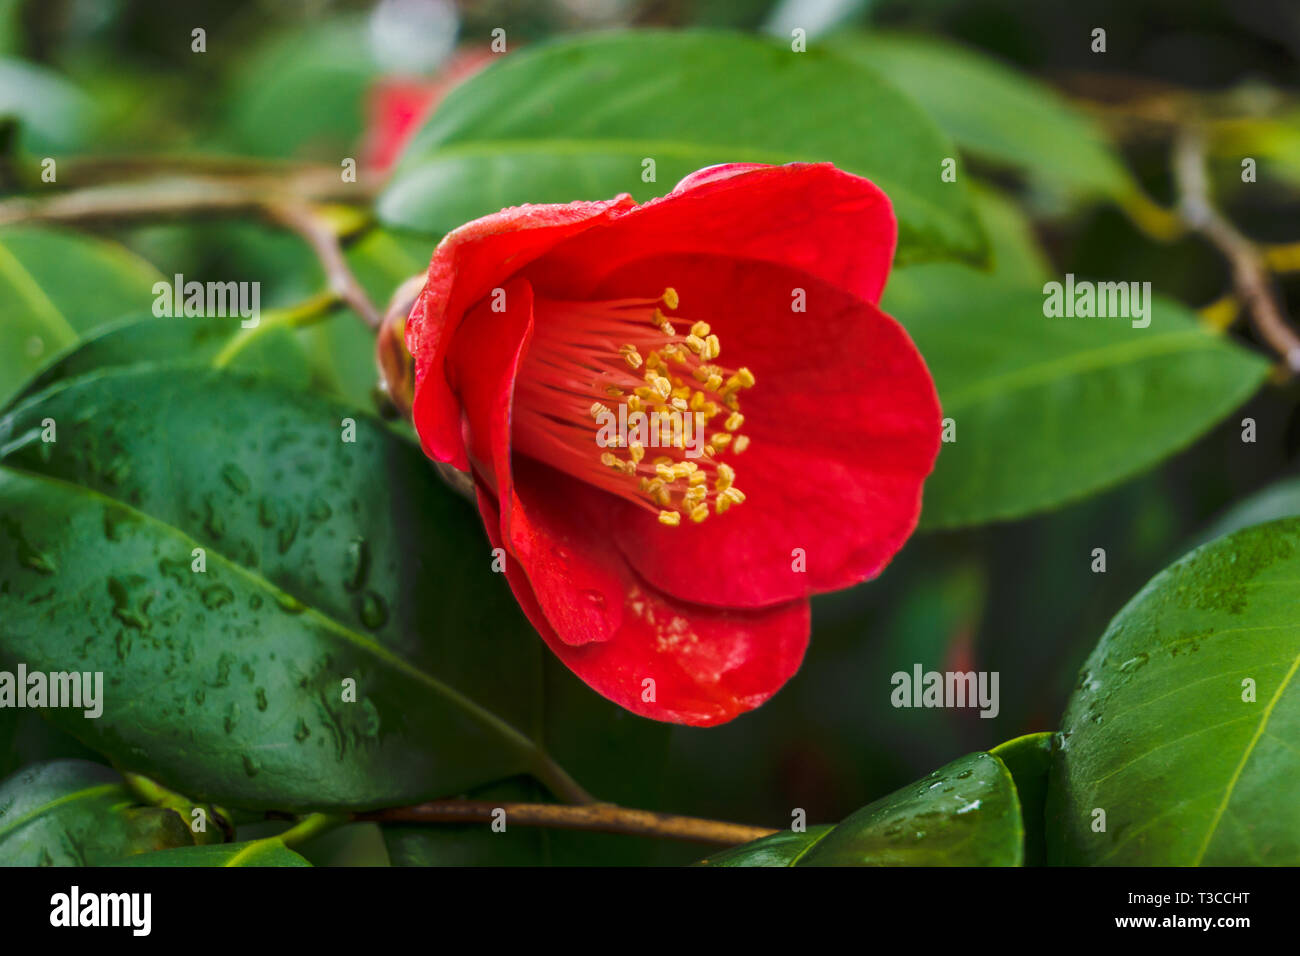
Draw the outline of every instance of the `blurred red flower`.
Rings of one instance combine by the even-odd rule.
[[[385,77],[376,82],[368,92],[366,103],[366,126],[362,153],[364,166],[380,173],[387,172],[427,117],[431,114],[451,89],[485,67],[493,55],[487,49],[473,48],[454,54],[433,78]]]
[[[916,527],[922,488],[939,448],[940,409],[929,373],[906,332],[877,306],[893,257],[897,227],[888,198],[873,183],[825,164],[736,165],[699,170],[661,198],[638,206],[627,194],[605,201],[509,208],[462,226],[441,241],[406,326],[406,344],[415,360],[413,419],[428,456],[470,473],[491,542],[508,553],[505,569],[513,592],[549,647],[588,685],[629,710],[655,719],[699,725],[722,723],[770,698],[799,667],[809,636],[809,595],[845,587],[878,574]],[[660,423],[645,430],[636,414],[654,411]]]

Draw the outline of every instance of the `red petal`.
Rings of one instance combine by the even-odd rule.
[[[510,443],[514,382],[533,330],[532,291],[524,280],[514,280],[504,287],[505,312],[493,312],[489,299],[481,302],[467,314],[448,357],[449,377],[464,410],[464,433],[474,471],[500,502],[501,535],[508,543],[509,550],[523,565],[547,619],[566,642],[577,643],[607,640],[618,628],[622,617],[621,580],[609,569],[598,562],[570,562],[569,553],[588,547],[586,540],[576,540],[566,527],[537,527],[516,497]]]
[[[592,297],[590,291],[633,261],[651,256],[678,254],[719,255],[783,265],[800,270],[873,303],[878,301],[889,273],[898,229],[888,197],[870,181],[844,172],[829,164],[794,164],[782,166],[730,165],[705,169],[688,176],[671,194],[644,204],[604,226],[568,240],[535,265],[529,274],[540,294],[567,299]]]
[[[742,505],[700,523],[668,529],[634,506],[624,505],[614,533],[624,553],[652,585],[685,601],[736,607],[759,607],[850,585],[878,574],[911,533],[919,516],[922,483],[933,467],[940,441],[940,411],[934,387],[920,355],[902,327],[871,304],[793,270],[711,257],[646,260],[613,277],[597,291],[600,296],[648,295],[668,284],[678,289],[684,319],[706,318],[721,340],[720,362],[731,368],[747,365],[757,377],[756,386],[741,393],[742,432],[752,439],[747,452],[721,456],[737,470],[736,484],[748,497]],[[791,313],[791,288],[805,289],[808,313]],[[794,549],[803,549],[806,571],[796,570]]]
[[[444,365],[448,348],[466,310],[506,282],[512,275],[563,240],[623,213],[636,205],[629,196],[623,195],[607,201],[513,207],[466,224],[448,234],[434,251],[426,284],[409,317],[406,332],[407,347],[416,358],[416,384],[412,415],[426,453],[438,460],[466,470],[468,460],[460,432],[459,411],[445,377]]]
[[[642,582],[626,564],[610,551],[572,549],[576,564],[610,559],[624,581],[619,597],[624,604],[620,627],[606,641],[578,644],[556,633],[520,561],[507,560],[506,573],[517,600],[553,652],[582,680],[599,693],[630,711],[657,720],[701,726],[723,723],[765,702],[797,671],[806,649],[811,624],[806,600],[757,611],[711,609],[674,600]],[[535,478],[547,487],[538,489],[555,501],[580,507],[553,508],[571,515],[571,528],[599,538],[601,517],[609,513],[604,494],[587,493],[569,478],[537,464]],[[479,503],[493,546],[502,545],[495,498],[480,486]],[[648,679],[653,680],[653,700],[645,700]]]

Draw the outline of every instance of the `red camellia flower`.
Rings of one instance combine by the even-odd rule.
[[[662,198],[638,205],[626,194],[608,201],[510,208],[458,228],[440,243],[406,327],[406,345],[416,361],[412,417],[428,456],[470,473],[492,545],[505,549],[508,583],[550,649],[592,688],[631,711],[660,720],[700,725],[722,723],[770,698],[799,667],[809,636],[809,595],[848,586],[878,574],[913,530],[919,515],[922,484],[938,453],[940,422],[936,393],[922,359],[902,327],[876,307],[894,255],[896,225],[889,200],[874,184],[825,164],[745,165],[698,170]]]

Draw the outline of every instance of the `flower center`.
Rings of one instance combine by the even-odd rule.
[[[658,300],[633,299],[587,302],[535,299],[536,332],[517,379],[514,401],[515,446],[518,451],[653,511],[663,525],[679,526],[684,515],[698,523],[746,500],[735,484],[736,472],[722,457],[745,451],[750,439],[738,432],[744,422],[738,394],[756,383],[748,368],[732,370],[716,363],[722,345],[707,323],[664,313],[677,311],[680,297],[669,287]]]

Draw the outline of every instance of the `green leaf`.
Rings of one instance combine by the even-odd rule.
[[[1020,803],[1025,833],[1025,865],[1040,866],[1046,863],[1045,809],[1054,733],[1041,732],[1021,736],[994,747],[990,752],[1004,763],[1012,776]]]
[[[1254,392],[1267,374],[1267,362],[1201,327],[1184,308],[1167,300],[1154,299],[1148,328],[1135,328],[1124,318],[1051,318],[1044,316],[1044,295],[1040,290],[1014,288],[961,268],[947,267],[937,275],[927,267],[899,272],[885,292],[885,309],[902,323],[917,344],[935,380],[944,416],[955,420],[957,440],[943,443],[935,470],[925,485],[921,525],[928,528],[946,528],[1021,517],[1078,499],[1137,474],[1193,442]]]
[[[816,825],[801,833],[782,831],[749,843],[721,851],[706,858],[696,865],[718,867],[787,867],[795,865],[809,849],[835,829],[835,825]]]
[[[363,127],[363,103],[366,87],[381,68],[373,57],[366,18],[349,16],[331,19],[272,34],[254,48],[240,66],[224,99],[229,117],[224,139],[241,152],[261,156],[315,156],[332,158],[336,169],[340,157],[353,155]]]
[[[130,867],[310,867],[310,863],[297,853],[289,849],[277,837],[236,843],[196,846],[161,850],[116,861],[111,865]]]
[[[95,866],[135,854],[193,844],[193,837],[186,823],[174,810],[140,806],[115,770],[82,760],[58,760],[32,765],[0,782],[0,864],[11,866]]]
[[[741,866],[1020,866],[1023,861],[1023,830],[1020,807],[1012,777],[1001,760],[987,753],[974,753],[952,762],[923,779],[860,809],[836,826],[811,828],[806,834],[776,834],[703,860],[708,865]]]
[[[147,310],[153,299],[152,285],[163,277],[150,265],[114,243],[61,231],[34,227],[9,227],[0,229],[0,316],[0,405],[4,404],[23,382],[57,352],[75,343],[84,334],[122,316]]]
[[[0,423],[0,655],[44,671],[76,666],[105,672],[104,715],[92,721],[61,708],[50,719],[121,765],[193,798],[229,806],[296,810],[403,805],[450,794],[513,774],[531,772],[556,790],[572,786],[538,741],[579,737],[583,726],[548,724],[556,709],[542,665],[544,648],[492,566],[490,550],[474,510],[440,484],[418,448],[355,411],[248,376],[198,369],[145,366],[103,371],[61,383],[13,409]],[[620,721],[613,704],[597,703],[598,723],[637,735],[649,721]],[[46,418],[57,421],[57,442],[40,441]],[[340,441],[345,418],[356,423],[355,443]],[[194,573],[194,548],[204,548],[206,571]],[[355,703],[342,700],[345,679],[355,681]]]
[[[55,71],[20,59],[0,56],[0,118],[16,118],[21,125],[22,142],[28,151],[43,157],[52,153],[57,157],[64,151],[85,145],[88,130],[95,119],[92,101],[80,90]]]
[[[506,56],[450,93],[408,148],[377,207],[387,223],[442,234],[464,222],[513,204],[605,199],[626,191],[641,201],[665,193],[688,172],[717,163],[826,161],[873,180],[890,196],[899,219],[899,261],[953,258],[982,262],[986,246],[964,185],[941,182],[940,165],[954,150],[924,114],[868,67],[821,50],[795,54],[785,45],[724,32],[635,32],[596,34],[538,46]],[[643,159],[655,160],[657,182],[642,182]]]
[[[1085,195],[1121,196],[1136,188],[1133,181],[1096,125],[1048,86],[981,53],[945,40],[887,32],[872,32],[830,42],[833,49],[878,71],[919,103],[962,150],[985,160],[1025,171],[1044,182]]]
[[[1300,631],[1295,610],[1300,604],[1300,520],[1288,519],[1245,529],[1196,550],[1153,578],[1117,616],[1084,666],[1062,721],[1062,742],[1054,755],[1048,802],[1048,856],[1053,864],[1211,866],[1300,864],[1300,807],[1295,784],[1300,778]]]
[[[232,355],[228,351],[234,338],[244,333],[237,317],[155,317],[150,315],[131,316],[104,327],[58,356],[23,387],[8,405],[23,400],[58,382],[109,368],[148,364],[168,361],[178,364],[210,365],[229,356],[228,367],[273,377],[291,387],[305,388],[310,374],[302,351],[287,328],[275,328],[269,323],[249,339],[249,343]]]

